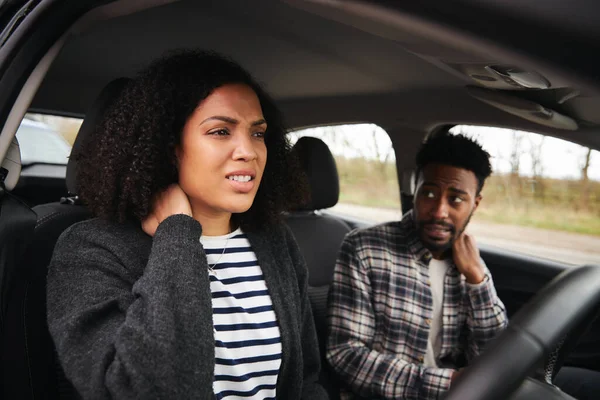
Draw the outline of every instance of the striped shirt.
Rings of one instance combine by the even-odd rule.
[[[414,227],[412,212],[408,212],[400,222],[392,222],[361,230],[355,230],[346,236],[339,254],[329,295],[329,335],[326,355],[329,363],[352,391],[343,393],[342,399],[372,398],[401,399],[436,399],[448,390],[453,370],[466,365],[474,357],[508,324],[504,306],[498,297],[488,269],[483,283],[472,285],[467,283],[454,264],[449,267],[444,278],[441,337],[439,353],[436,358],[436,367],[426,367],[424,363],[433,311],[429,272],[431,254],[422,244]]]
[[[210,286],[212,295],[213,317],[215,336],[215,365],[213,389],[216,399],[234,398],[255,399],[274,399],[276,395],[276,385],[281,362],[282,350],[280,332],[269,293],[256,257],[245,234],[240,229],[223,236],[202,236],[200,240],[205,250],[209,267]]]

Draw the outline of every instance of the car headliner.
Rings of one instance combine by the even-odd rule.
[[[386,21],[376,9],[344,7],[333,1],[311,1],[179,0],[121,0],[93,10],[74,25],[61,52],[51,67],[31,105],[31,111],[76,115],[82,115],[101,88],[113,78],[132,75],[146,64],[170,49],[195,47],[216,50],[232,57],[252,72],[280,104],[290,126],[295,128],[327,124],[370,122],[378,124],[389,132],[396,150],[411,131],[420,138],[437,127],[456,123],[498,126],[534,131],[566,139],[598,149],[600,145],[600,137],[598,133],[600,97],[588,89],[566,79],[550,69],[536,69],[551,81],[553,89],[545,91],[530,91],[521,95],[578,119],[579,131],[565,131],[538,125],[489,106],[469,96],[466,87],[477,83],[451,65],[507,63],[503,53],[482,49],[474,39],[466,39],[453,31],[439,32],[416,29],[412,21],[402,24],[395,20]],[[570,87],[580,92],[579,96],[560,104],[556,101],[562,87]]]

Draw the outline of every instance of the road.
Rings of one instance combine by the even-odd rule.
[[[576,265],[589,264],[595,264],[600,265],[600,237],[587,235],[542,229],[476,221],[472,221],[467,230],[474,235],[478,243],[510,250],[520,253]],[[328,210],[333,212],[376,223],[400,219],[402,213],[398,210],[383,209],[344,204],[339,204]]]

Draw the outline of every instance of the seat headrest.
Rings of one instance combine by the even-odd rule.
[[[102,119],[109,107],[116,99],[121,92],[131,80],[130,78],[117,78],[106,85],[102,90],[92,105],[87,111],[72,148],[71,153],[72,155],[77,153],[87,139],[93,135],[96,126]],[[71,195],[77,194],[76,175],[77,177],[77,161],[71,156],[68,161],[66,175],[66,183],[68,191]]]
[[[293,148],[299,160],[300,164],[307,176],[311,194],[311,198],[309,202],[297,210],[311,211],[333,207],[337,204],[339,197],[339,180],[338,173],[334,157],[326,144],[320,139],[306,136],[299,139]]]

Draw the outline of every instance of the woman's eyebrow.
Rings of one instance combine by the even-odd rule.
[[[200,125],[212,120],[216,120],[221,121],[232,124],[238,124],[239,122],[237,119],[225,116],[211,116],[200,123]],[[252,123],[251,126],[257,126],[261,125],[266,124],[266,120],[262,118]]]
[[[217,120],[225,122],[232,124],[237,124],[240,122],[239,121],[233,118],[224,116],[212,116],[208,118],[207,118],[199,124],[201,125],[209,121],[213,120]]]

